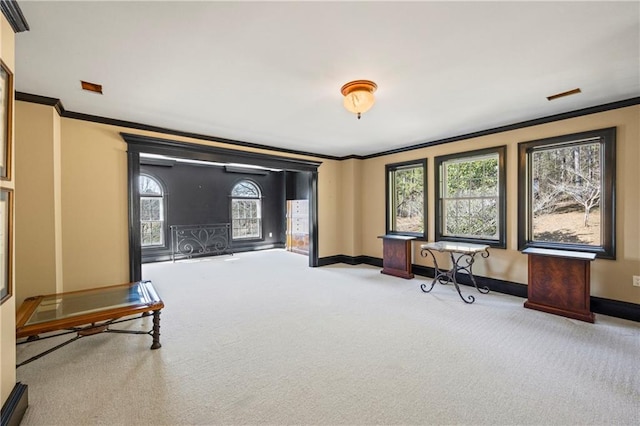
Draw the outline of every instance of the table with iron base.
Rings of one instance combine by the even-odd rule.
[[[436,281],[442,284],[453,283],[461,299],[466,303],[474,303],[475,297],[470,295],[465,298],[462,294],[456,276],[457,272],[466,272],[475,288],[481,293],[485,294],[489,292],[489,287],[483,287],[479,288],[472,272],[472,268],[477,254],[484,258],[489,256],[488,245],[464,243],[442,242],[433,242],[421,245],[421,256],[426,257],[431,256],[434,263],[435,273],[431,285],[428,290],[426,284],[421,284],[421,288],[423,292],[427,293],[431,291],[435,285]],[[441,269],[438,264],[434,251],[449,253],[451,261],[451,269],[447,270]]]
[[[18,345],[68,334],[76,334],[72,338],[18,364],[18,367],[36,360],[80,338],[105,332],[150,335],[152,339],[151,349],[160,349],[160,312],[164,305],[150,281],[137,282],[86,290],[53,294],[26,298],[16,313],[16,337]],[[149,315],[153,314],[152,329],[148,331],[124,330],[109,328],[114,324],[138,319]],[[43,333],[58,332],[52,335],[39,336]]]

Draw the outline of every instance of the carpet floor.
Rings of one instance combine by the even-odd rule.
[[[356,424],[619,425],[640,423],[640,324],[597,314],[595,325],[522,308],[523,299],[494,292],[483,295],[463,285],[463,293],[477,296],[474,305],[463,304],[453,286],[437,284],[429,295],[418,288],[427,278],[405,280],[380,274],[379,267],[341,265],[309,269],[306,257],[277,249],[197,260],[143,265],[143,278],[152,280],[165,304],[161,317],[161,349],[150,351],[150,336],[102,334],[81,339],[17,370],[18,380],[29,386],[29,404],[23,425],[76,425],[98,424],[151,425],[222,424]],[[18,362],[56,343],[55,339],[18,346]],[[123,324],[131,329],[149,330],[152,320],[148,317]]]

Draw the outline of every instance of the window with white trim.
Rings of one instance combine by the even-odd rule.
[[[262,200],[260,188],[254,183],[248,180],[242,180],[235,185],[231,192],[232,237],[234,240],[251,239],[258,239],[262,238]]]

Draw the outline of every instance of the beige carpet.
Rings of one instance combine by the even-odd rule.
[[[496,293],[482,295],[465,286],[464,291],[477,297],[473,305],[464,304],[452,287],[438,284],[430,294],[422,294],[418,285],[426,279],[405,280],[383,275],[375,267],[338,265],[309,269],[306,257],[277,250],[182,262],[144,265],[143,276],[153,281],[166,304],[161,321],[161,350],[150,351],[150,336],[105,334],[84,338],[18,370],[18,380],[29,385],[29,406],[24,419],[24,425],[121,424],[177,425],[184,424],[500,424],[639,424],[640,410],[640,324],[599,315],[593,325],[522,308],[523,299]],[[17,347],[20,361],[49,345],[43,341]],[[132,329],[150,329],[150,318],[127,323]]]

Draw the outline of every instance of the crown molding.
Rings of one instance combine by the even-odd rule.
[[[484,136],[525,128],[592,114],[636,105],[640,104],[640,97],[637,97],[628,99],[595,106],[558,114],[543,117],[507,125],[447,138],[420,143],[405,147],[362,156],[356,156],[360,159],[367,159],[410,151],[443,144]]]
[[[170,129],[133,122],[68,111],[66,111],[59,99],[20,92],[15,92],[16,100],[46,105],[55,107],[61,117],[69,118],[141,130],[149,131],[176,136],[180,136],[232,145],[266,150],[289,154],[308,156],[331,160],[341,161],[353,159],[362,160],[406,152],[443,144],[525,128],[607,111],[636,105],[640,104],[640,97],[636,97],[609,103],[539,118],[442,139],[424,142],[397,149],[389,150],[367,155],[359,155],[335,156],[302,151],[285,149],[243,141],[222,138]]]
[[[15,34],[16,33],[24,32],[30,30],[28,23],[25,18],[17,1],[13,0],[0,0],[0,9],[11,26]]]
[[[60,116],[64,116],[65,112],[64,108],[60,100],[56,98],[47,97],[43,96],[30,94],[16,91],[15,94],[15,100],[44,105],[54,107]]]
[[[313,157],[332,160],[341,160],[342,157],[328,155],[303,151],[286,149],[260,144],[194,133],[171,129],[123,120],[75,112],[66,110],[59,99],[32,94],[21,92],[15,92],[15,100],[21,101],[45,105],[55,107],[61,117],[74,119],[140,130],[148,131],[175,136],[179,136],[214,142],[224,143],[231,145],[265,150],[288,154],[292,154]]]

